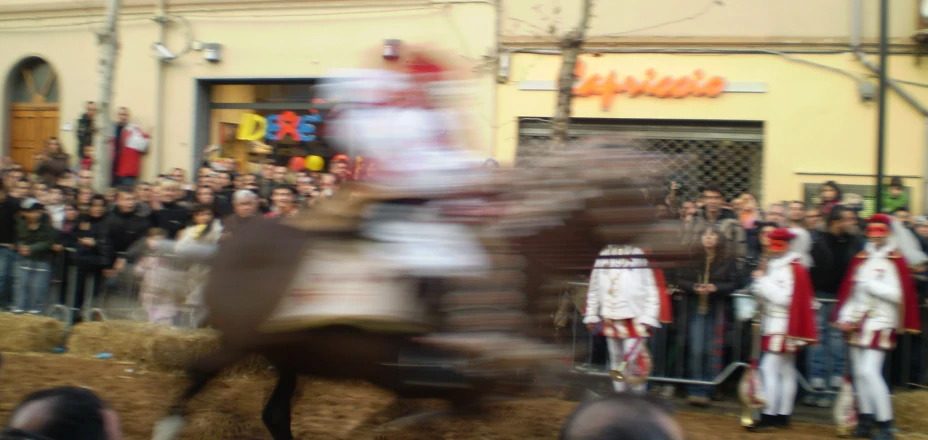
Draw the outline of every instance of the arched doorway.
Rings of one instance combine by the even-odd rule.
[[[20,62],[10,73],[8,84],[11,97],[9,111],[10,154],[13,160],[23,166],[25,170],[30,171],[34,168],[34,155],[42,150],[47,139],[59,135],[59,92],[57,76],[54,70],[47,62],[37,57],[29,57]]]

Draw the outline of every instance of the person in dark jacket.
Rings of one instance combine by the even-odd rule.
[[[134,193],[128,188],[120,188],[116,196],[115,208],[109,215],[107,221],[107,229],[111,246],[115,258],[113,269],[118,272],[122,270],[126,262],[126,252],[138,240],[146,236],[148,230],[154,226],[150,215],[143,215],[138,206]]]
[[[166,180],[159,185],[161,202],[153,211],[153,226],[167,231],[169,239],[176,239],[179,232],[185,228],[188,224],[190,215],[186,203],[182,201],[184,194],[180,184],[172,180]]]
[[[238,190],[233,197],[233,205],[234,213],[226,218],[222,219],[223,229],[221,240],[228,238],[253,221],[260,221],[261,217],[257,215],[259,203],[259,197],[255,192],[248,190]]]
[[[76,204],[72,202],[64,206],[64,219],[60,228],[57,232],[54,244],[52,248],[57,254],[56,259],[57,263],[54,269],[54,276],[57,280],[58,288],[52,294],[58,293],[57,301],[62,304],[66,303],[67,296],[66,293],[70,285],[71,279],[69,275],[69,270],[74,267],[74,254],[77,247],[77,233],[80,220],[80,213]]]
[[[738,273],[736,263],[731,254],[731,247],[718,226],[710,225],[700,233],[700,244],[694,248],[694,257],[692,265],[678,272],[678,283],[685,296],[685,310],[687,318],[687,337],[689,377],[698,380],[712,380],[721,370],[723,360],[721,356],[724,344],[725,305],[731,293],[735,291],[738,285]],[[687,389],[689,403],[706,407],[710,402],[712,386],[690,385]]]
[[[15,285],[13,313],[22,313],[27,310],[30,314],[41,314],[44,309],[51,276],[51,267],[53,252],[51,248],[54,243],[55,231],[51,224],[48,216],[44,212],[44,207],[36,199],[28,199],[23,202],[21,218],[17,222],[16,250],[20,255]]]
[[[841,205],[833,206],[827,217],[826,231],[812,231],[813,243],[811,253],[813,263],[810,272],[818,306],[817,315],[817,322],[820,345],[811,346],[807,352],[807,364],[810,382],[815,389],[836,391],[842,382],[844,373],[845,351],[845,342],[843,334],[836,328],[830,325],[837,293],[853,257],[865,247],[863,238],[852,233],[856,230],[857,216],[855,212]],[[803,403],[811,406],[830,407],[834,401],[832,395],[825,393],[810,393],[803,399]]]
[[[77,267],[77,273],[73,308],[82,309],[85,299],[86,284],[88,280],[92,280],[94,298],[98,297],[102,291],[104,283],[103,271],[109,268],[112,261],[112,253],[108,239],[108,234],[106,228],[106,216],[107,206],[105,198],[100,195],[94,195],[91,199],[87,214],[80,221],[76,235],[77,241],[75,260]],[[78,314],[75,318],[75,323],[80,322],[82,317]]]
[[[697,211],[692,220],[685,225],[683,239],[685,245],[698,247],[700,243],[700,234],[710,225],[718,227],[732,247],[732,255],[736,260],[744,257],[748,254],[746,233],[738,216],[735,212],[723,206],[725,202],[724,194],[719,186],[715,184],[710,184],[700,188],[701,196],[704,206]]]
[[[96,112],[96,104],[92,101],[88,101],[86,105],[86,111],[78,121],[77,128],[77,143],[78,150],[76,151],[82,152],[85,147],[94,145],[94,137],[96,130],[94,123]]]
[[[9,195],[5,186],[0,183],[0,306],[5,307],[11,303],[12,292],[13,276],[18,256],[15,250],[16,234],[16,220],[18,217],[19,206],[16,200]]]
[[[211,207],[215,218],[225,218],[233,213],[232,205],[229,200],[221,199],[216,197],[214,189],[211,187],[202,185],[196,188],[194,203]]]
[[[44,154],[45,158],[43,162],[37,166],[36,173],[45,184],[49,187],[57,185],[57,181],[61,174],[69,168],[70,155],[64,152],[60,143],[56,137],[51,137],[46,141],[45,152]]]

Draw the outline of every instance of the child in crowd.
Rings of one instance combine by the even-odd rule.
[[[22,313],[26,311],[32,314],[41,314],[45,305],[51,274],[52,248],[56,234],[43,210],[44,206],[34,199],[27,199],[22,204],[22,218],[18,219],[16,249],[20,256],[15,284],[13,313]]]
[[[80,163],[80,170],[91,170],[94,162],[94,146],[83,146],[82,149],[82,155]]]
[[[140,295],[140,301],[143,308],[147,313],[148,321],[154,323],[163,323],[172,324],[177,313],[178,294],[183,294],[182,290],[178,288],[185,274],[177,270],[169,259],[158,255],[155,251],[158,240],[166,239],[168,235],[164,229],[152,228],[144,241],[145,253],[136,266],[136,273],[142,280]]]

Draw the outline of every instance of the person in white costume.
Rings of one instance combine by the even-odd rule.
[[[607,339],[610,369],[614,370],[625,364],[633,368],[643,368],[641,356],[647,352],[647,339],[650,335],[650,328],[661,328],[661,321],[669,322],[671,315],[663,283],[663,277],[659,269],[651,269],[642,249],[628,245],[610,245],[600,253],[600,257],[591,273],[583,322],[591,331],[603,334]],[[642,393],[646,391],[647,383],[631,385],[613,376],[613,385],[616,392],[632,391]],[[643,375],[647,372],[637,371]]]
[[[895,348],[897,336],[901,333],[921,331],[920,314],[914,282],[908,263],[923,264],[926,257],[919,252],[913,252],[908,243],[912,238],[904,227],[887,215],[877,213],[868,220],[867,233],[868,241],[864,250],[853,259],[839,291],[835,325],[847,334],[853,371],[853,384],[858,396],[858,428],[853,438],[871,438],[875,440],[890,440],[894,438],[892,431],[893,409],[889,389],[882,374],[886,353]]]
[[[327,138],[341,151],[352,157],[363,157],[366,162],[376,164],[377,172],[363,183],[381,194],[381,201],[368,210],[363,235],[381,244],[372,248],[372,255],[389,258],[415,277],[443,277],[457,273],[472,273],[489,267],[488,259],[470,229],[464,225],[433,221],[440,215],[430,202],[439,199],[457,197],[486,181],[480,156],[471,153],[461,144],[457,119],[450,109],[437,108],[429,92],[430,86],[443,81],[444,68],[415,54],[405,72],[385,68],[371,69],[335,70],[330,76],[337,79],[323,87],[325,99],[336,104],[337,110],[327,126]]]
[[[752,289],[762,312],[761,324],[762,328],[760,372],[762,376],[766,405],[761,412],[761,419],[750,429],[760,432],[776,428],[787,428],[794,407],[798,384],[798,375],[795,364],[797,353],[803,348],[818,341],[814,313],[812,307],[813,289],[810,277],[801,260],[801,254],[790,247],[790,243],[797,236],[785,228],[777,228],[768,235],[769,242],[768,251],[770,258],[764,271],[755,271]]]

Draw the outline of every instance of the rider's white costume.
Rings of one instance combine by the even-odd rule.
[[[385,192],[398,194],[397,198],[429,200],[452,196],[480,183],[485,178],[479,167],[481,160],[458,146],[448,132],[454,121],[447,110],[405,105],[395,99],[397,95],[421,88],[412,75],[390,71],[371,69],[366,70],[334,71],[331,76],[340,79],[324,87],[326,99],[339,105],[337,116],[327,124],[327,138],[340,150],[376,164],[377,171],[367,183]],[[462,225],[437,221],[437,212],[427,205],[380,204],[373,207],[364,228],[365,235],[381,243],[370,252],[393,260],[412,275],[426,277],[447,276],[459,271],[470,272],[488,267],[486,256],[468,227]]]

